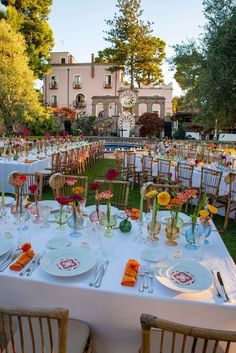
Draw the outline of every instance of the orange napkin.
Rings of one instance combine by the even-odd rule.
[[[30,249],[22,254],[17,260],[17,261],[10,266],[10,269],[14,271],[20,271],[27,263],[31,261],[35,254],[33,250],[31,249]]]
[[[26,159],[25,158],[24,163],[32,163],[34,161],[32,160]]]
[[[135,285],[137,280],[138,272],[140,265],[135,259],[130,259],[129,261],[128,259],[127,265],[126,263],[124,274],[122,279],[121,284],[127,286],[133,286]]]

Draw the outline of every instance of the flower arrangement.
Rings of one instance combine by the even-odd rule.
[[[62,226],[63,222],[63,207],[69,204],[69,199],[66,197],[59,197],[56,199],[57,201],[60,205],[59,221],[59,225]]]
[[[38,219],[39,217],[38,201],[38,188],[37,184],[31,184],[29,187],[29,191],[31,192],[33,196],[35,201],[35,205],[37,216]]]
[[[23,198],[22,200],[23,194],[23,187],[24,185],[27,181],[27,177],[23,174],[18,174],[18,175],[13,181],[13,185],[15,186],[16,198],[16,211],[19,210],[21,214],[23,211]]]
[[[119,173],[116,169],[110,168],[106,173],[105,178],[106,176],[106,180],[111,181],[115,180],[119,175]]]
[[[99,206],[100,194],[99,195],[98,191],[100,187],[99,183],[95,183],[95,182],[90,184],[90,190],[91,190],[95,192],[95,202],[96,212],[98,223],[100,218],[99,210]]]

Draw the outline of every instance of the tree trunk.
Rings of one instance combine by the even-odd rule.
[[[133,68],[134,64],[133,56],[131,56],[130,67],[130,76],[131,80],[130,87],[132,90],[134,87],[134,66]]]

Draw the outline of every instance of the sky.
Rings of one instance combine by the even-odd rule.
[[[103,49],[110,44],[103,39],[105,35],[104,31],[110,28],[105,24],[105,19],[112,19],[117,11],[116,5],[117,1],[113,0],[53,0],[53,4],[50,15],[49,22],[54,32],[55,42],[54,51],[69,51],[80,63],[85,62],[90,62],[92,52],[96,55],[98,51]],[[152,26],[153,34],[166,42],[166,56],[169,57],[173,54],[172,46],[188,39],[197,38],[202,31],[205,21],[203,13],[202,0],[142,0],[141,5],[143,12],[142,19],[145,21],[155,22]],[[173,81],[174,91],[174,95],[180,95],[182,91],[173,77],[173,72],[169,70],[169,64],[163,63],[163,70],[165,85]]]

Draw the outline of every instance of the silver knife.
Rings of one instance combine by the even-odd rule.
[[[217,278],[222,289],[222,291],[224,295],[224,301],[226,302],[230,301],[230,300],[227,294],[225,289],[223,280],[221,276],[220,272],[217,272]]]
[[[103,270],[103,265],[99,264],[97,264],[96,267],[93,279],[90,281],[89,286],[94,286],[94,285],[96,282],[99,276],[100,276],[100,272],[104,271]]]
[[[38,253],[25,267],[19,274],[21,276],[22,276],[26,275],[27,271],[28,273],[34,265],[38,260],[40,256]]]
[[[41,258],[43,257],[44,253],[40,254],[39,253],[37,260],[26,274],[26,276],[31,276],[35,269],[39,266]]]
[[[1,264],[0,268],[0,272],[2,272],[13,262],[20,256],[22,252],[21,250],[17,249],[12,256],[3,263]]]
[[[100,287],[103,277],[107,269],[109,262],[108,260],[103,264],[102,269],[99,276],[98,277],[94,285],[94,287],[98,288],[99,287]]]

